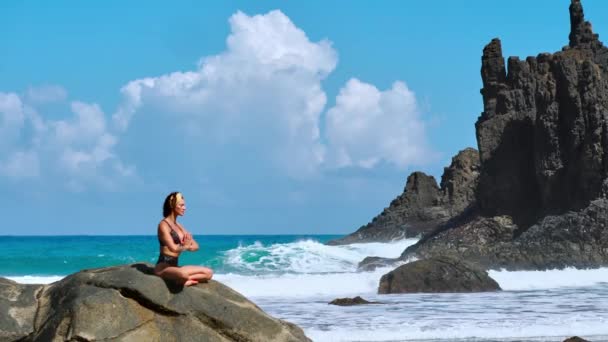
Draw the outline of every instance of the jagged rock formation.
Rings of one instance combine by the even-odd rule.
[[[486,267],[505,267],[513,269],[534,269],[571,266],[584,267],[596,267],[608,264],[608,180],[608,50],[591,30],[591,24],[585,21],[580,0],[572,0],[570,7],[571,32],[569,45],[554,54],[544,53],[521,62],[516,56],[508,59],[508,73],[506,72],[499,39],[494,39],[483,49],[482,68],[484,110],[476,124],[476,129],[481,165],[476,197],[478,210],[445,225],[406,250],[402,257],[429,257],[448,254],[475,262]]]
[[[78,272],[50,285],[22,285],[0,277],[0,340],[9,341],[187,341],[310,341],[298,327],[290,323],[270,317],[254,304],[238,293],[217,281],[213,281],[186,288],[177,286],[151,274],[152,266],[145,264],[133,264]]]
[[[499,291],[500,287],[493,279],[488,276],[487,272],[463,261],[447,257],[437,257],[413,262],[400,266],[394,270],[382,276],[379,285],[378,294],[403,293],[430,292],[432,293],[447,292],[478,292]]]
[[[479,172],[479,155],[475,149],[468,148],[458,153],[453,159],[450,166],[445,168],[442,177],[440,188],[437,184],[435,178],[420,172],[414,172],[409,176],[403,193],[393,200],[388,208],[366,225],[362,227],[354,233],[343,238],[327,242],[334,245],[362,242],[385,242],[406,237],[412,237],[427,233],[433,230],[474,203],[475,195],[475,188]]]
[[[608,112],[608,51],[591,31],[591,25],[584,21],[582,6],[579,1],[572,1],[570,8],[572,29],[569,46],[554,54],[540,54],[537,58],[529,57],[523,62],[516,57],[508,58],[508,75],[506,72],[499,39],[495,39],[485,47],[482,59],[482,70],[484,111],[476,124],[477,137],[482,165],[478,191],[478,203],[483,215],[510,215],[517,224],[525,228],[538,219],[550,214],[557,214],[586,207],[591,200],[598,198],[608,170],[608,130],[606,116]]]

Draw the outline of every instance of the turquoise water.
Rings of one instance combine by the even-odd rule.
[[[156,236],[0,236],[0,276],[57,276],[70,274],[83,269],[102,267],[143,261],[155,264],[159,253],[159,245]],[[209,236],[194,236],[201,248],[196,252],[184,252],[180,258],[180,264],[192,264],[209,266],[219,273],[250,273],[256,271],[227,263],[227,251],[234,250],[240,246],[254,246],[241,255],[241,260],[253,264],[269,254],[262,246],[290,243],[305,240],[310,240],[323,243],[339,236],[336,235],[213,235]],[[254,247],[260,246],[258,251]]]
[[[179,263],[210,266],[215,272],[214,278],[246,296],[271,315],[297,324],[315,342],[389,341],[462,342],[498,341],[502,342],[525,341],[549,342],[562,341],[567,337],[578,335],[592,341],[608,341],[608,268],[588,270],[565,269],[561,270],[509,272],[502,270],[493,270],[489,272],[502,288],[502,292],[457,294],[451,293],[378,295],[377,290],[380,278],[393,268],[379,268],[371,272],[357,272],[357,264],[367,256],[396,257],[418,240],[409,239],[386,243],[355,244],[344,246],[328,246],[323,243],[338,236],[328,235],[258,235],[260,236],[195,236],[201,249],[193,253],[183,252]],[[10,237],[0,237],[0,275],[22,283],[51,283],[82,269],[145,261],[155,264],[159,247],[155,236],[88,236]],[[332,299],[358,296],[383,304],[348,307],[328,305]]]

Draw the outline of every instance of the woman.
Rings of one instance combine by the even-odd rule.
[[[162,278],[175,280],[181,283],[185,286],[189,286],[197,284],[201,281],[206,281],[212,278],[213,274],[212,270],[208,268],[199,266],[178,266],[178,258],[182,251],[197,251],[199,246],[192,236],[182,225],[177,222],[177,217],[184,215],[186,208],[184,198],[180,192],[173,192],[166,197],[163,207],[163,213],[164,219],[159,222],[158,229],[158,238],[160,245],[160,254],[154,272]]]

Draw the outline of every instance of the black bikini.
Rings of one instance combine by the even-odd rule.
[[[165,263],[171,266],[178,267],[178,257],[165,255],[165,254],[160,253],[157,261],[157,265],[161,263]]]
[[[176,267],[178,266],[178,257],[176,256],[172,256],[166,255],[161,252],[158,259],[157,264],[161,263],[165,263]],[[168,224],[171,230],[170,234],[175,244],[181,245],[181,241],[179,235],[173,228],[171,224],[167,221]],[[159,236],[159,242],[161,247],[165,246]]]

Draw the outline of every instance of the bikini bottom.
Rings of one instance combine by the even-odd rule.
[[[161,263],[165,263],[171,266],[177,267],[178,265],[178,257],[173,256],[169,256],[161,253],[159,256],[157,263],[157,265]]]

